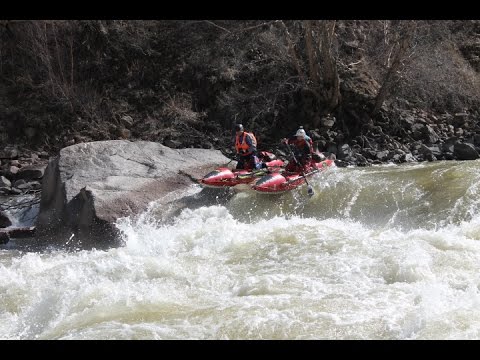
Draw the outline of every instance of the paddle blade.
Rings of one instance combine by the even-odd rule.
[[[312,186],[310,185],[308,185],[307,190],[308,195],[311,197],[314,195],[314,190]]]

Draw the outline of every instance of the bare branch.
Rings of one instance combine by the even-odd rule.
[[[214,23],[214,22],[208,20],[204,20],[204,22],[205,22],[216,27],[220,28],[220,29],[229,33],[231,33],[231,31]]]
[[[295,50],[295,46],[293,42],[290,34],[286,26],[283,21],[280,20],[279,23],[283,29],[285,31],[289,50],[293,60],[295,68],[296,68],[297,72],[302,80],[303,83],[305,83],[305,76],[301,67],[300,64],[298,57]]]
[[[348,67],[356,65],[362,62],[362,60],[357,60],[359,61],[351,63],[347,65],[346,66]]]
[[[274,21],[265,22],[261,24],[245,28],[239,31],[241,32],[250,31],[248,30],[253,30],[253,29],[265,26],[276,23],[280,22],[280,20],[272,20]]]
[[[394,55],[393,61],[386,74],[382,84],[376,96],[374,108],[372,112],[373,117],[380,109],[387,96],[392,85],[395,81],[395,77],[398,76],[399,70],[402,64],[405,59],[407,51],[410,49],[412,42],[416,25],[417,24],[413,21],[408,24],[406,29],[404,33],[400,39],[399,38],[398,46]]]

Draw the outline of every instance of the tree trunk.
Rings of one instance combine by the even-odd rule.
[[[315,88],[319,87],[320,83],[319,74],[319,65],[315,55],[313,46],[312,41],[312,28],[310,20],[304,20],[305,31],[305,35],[306,47],[309,64],[309,76],[313,83]]]
[[[323,78],[325,90],[324,95],[326,106],[326,112],[330,112],[338,106],[340,102],[340,88],[339,86],[340,82],[336,64],[336,60],[333,56],[331,50],[332,38],[333,40],[335,25],[336,25],[335,21],[319,21],[320,33],[320,51],[323,67]]]
[[[398,72],[412,41],[416,24],[414,21],[411,21],[405,30],[405,32],[399,41],[397,50],[394,56],[392,63],[387,72],[375,100],[375,104],[372,113],[372,117],[377,114],[383,104],[389,93],[392,84],[393,84]]]
[[[286,34],[287,43],[288,45],[288,49],[293,60],[294,65],[303,83],[305,83],[305,75],[301,67],[300,62],[296,53],[293,41],[292,40],[291,36],[286,26],[283,21],[279,21],[279,23],[284,30]]]

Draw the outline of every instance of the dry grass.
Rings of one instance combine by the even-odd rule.
[[[168,97],[170,98],[166,102],[165,100],[161,113],[165,117],[169,118],[172,124],[177,124],[185,122],[189,124],[194,124],[198,123],[206,116],[206,112],[196,112],[192,110],[192,100],[191,95],[183,93],[173,95]]]

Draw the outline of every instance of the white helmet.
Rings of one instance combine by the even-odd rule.
[[[305,138],[306,134],[305,130],[301,127],[297,130],[295,137],[296,136],[301,136]]]

